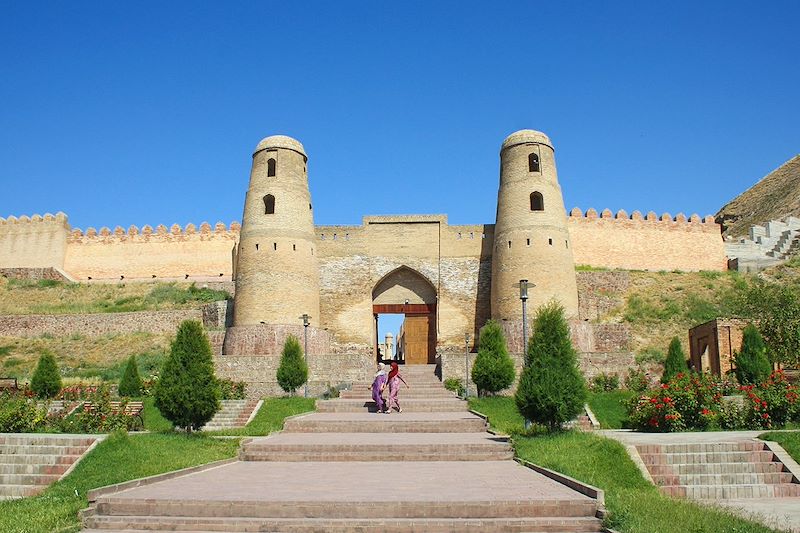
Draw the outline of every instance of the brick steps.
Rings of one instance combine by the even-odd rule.
[[[58,480],[85,452],[97,438],[79,435],[39,434],[0,434],[0,499],[11,499],[31,496],[40,492],[50,484]]]
[[[436,398],[447,399],[454,399],[458,397],[452,392],[447,390],[440,386],[439,388],[423,389],[414,388],[410,389],[403,388],[400,392],[399,396],[401,403],[405,400],[412,399],[432,399]],[[356,399],[371,400],[371,391],[364,387],[363,389],[359,388],[341,391],[339,395],[339,399]],[[384,398],[388,399],[389,393],[387,389],[384,393]]]
[[[666,494],[700,500],[788,497],[800,496],[800,484],[768,448],[760,441],[745,440],[737,442],[716,443],[666,444],[638,445],[637,449],[654,482]]]
[[[214,431],[227,429],[245,427],[254,410],[260,403],[256,400],[221,400],[221,408],[209,422],[202,429],[205,431]]]
[[[467,402],[455,398],[447,399],[436,399],[428,398],[426,399],[401,399],[400,404],[405,412],[444,412],[469,411],[469,407]],[[372,400],[365,401],[360,399],[333,399],[329,400],[318,400],[316,404],[318,412],[377,412],[377,408],[376,403]]]
[[[367,414],[371,419],[344,418],[350,413],[319,413],[287,420],[283,431],[305,433],[309,432],[360,433],[451,433],[480,432],[485,431],[487,425],[483,419],[465,412],[463,417],[453,418],[435,418],[425,419],[418,416],[430,413],[396,413],[388,415],[372,414]]]
[[[410,533],[414,532],[449,533],[455,531],[467,533],[503,532],[554,533],[583,533],[603,531],[597,519],[584,517],[564,518],[488,518],[472,519],[450,518],[336,519],[322,518],[286,519],[250,519],[238,517],[211,519],[185,519],[169,520],[162,517],[103,517],[97,519],[91,518],[88,522],[99,529],[83,530],[87,533],[120,533],[145,530],[154,528],[188,532],[229,531],[243,532],[276,531],[288,533],[315,531],[336,532],[365,532]],[[133,525],[138,529],[127,529]]]

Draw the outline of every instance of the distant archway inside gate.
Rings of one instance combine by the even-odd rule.
[[[408,364],[431,364],[435,362],[436,350],[436,308],[437,296],[435,286],[420,273],[406,266],[402,266],[387,274],[376,284],[372,294],[373,303],[375,351],[376,359],[387,359],[381,351],[381,341],[378,337],[380,315],[385,314],[403,315],[404,319],[396,340],[396,350],[392,357]]]

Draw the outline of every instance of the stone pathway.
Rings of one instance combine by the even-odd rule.
[[[639,433],[624,431],[601,431],[603,435],[621,441],[644,475],[669,495],[686,497],[709,504],[726,506],[745,516],[759,520],[773,527],[800,532],[800,467],[777,443],[766,443],[756,438],[762,431],[701,432],[659,434]]]
[[[513,453],[506,439],[487,433],[484,420],[466,410],[464,403],[445,391],[433,374],[433,366],[409,367],[402,371],[414,390],[432,391],[430,401],[442,409],[435,412],[423,411],[423,395],[418,404],[401,392],[402,413],[388,415],[369,412],[369,392],[365,383],[340,399],[317,402],[326,411],[289,418],[282,433],[243,442],[238,461],[111,492],[96,491],[89,496],[94,505],[84,516],[85,531],[181,530],[186,531],[308,531],[454,532],[519,531],[560,533],[602,531],[600,520],[595,516],[602,501],[580,493],[512,460]]]

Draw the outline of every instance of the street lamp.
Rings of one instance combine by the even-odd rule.
[[[307,334],[308,328],[310,321],[311,316],[305,313],[299,318],[303,320],[304,332],[304,359],[308,370],[308,359],[307,355],[308,351],[308,338]],[[305,383],[304,397],[308,398],[308,376]]]
[[[527,311],[528,289],[536,286],[532,283],[531,283],[526,279],[521,279],[519,283],[520,295],[520,299],[522,302],[522,324],[523,346],[523,355],[527,350],[528,339],[527,330]]]
[[[464,385],[465,391],[465,399],[467,399],[469,395],[469,363],[468,359],[469,349],[469,344],[470,336],[469,332],[466,332],[464,337],[465,339],[465,387]]]

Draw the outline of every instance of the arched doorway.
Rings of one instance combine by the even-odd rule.
[[[379,359],[378,314],[403,314],[405,317],[397,343],[398,350],[402,351],[401,355],[406,364],[431,364],[435,362],[436,350],[436,290],[432,283],[420,273],[406,266],[402,266],[390,272],[377,283],[372,293],[373,305],[373,313],[375,321],[375,355]]]

